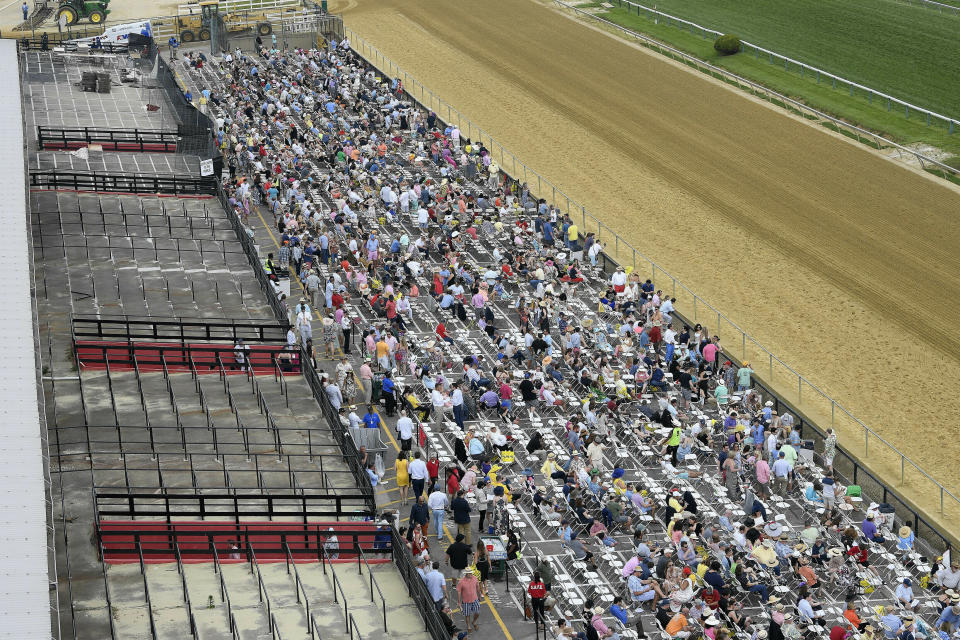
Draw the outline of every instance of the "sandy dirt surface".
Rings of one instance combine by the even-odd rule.
[[[350,0],[332,4],[353,29],[602,220],[849,409],[950,488],[960,487],[959,443],[954,425],[958,404],[954,387],[960,371],[960,337],[951,324],[960,311],[960,226],[956,221],[960,195],[952,188],[651,54],[576,22],[533,0],[441,2],[437,0],[361,2]],[[900,458],[880,458],[878,442],[870,443],[869,455],[893,485],[899,483]],[[865,438],[850,423],[837,420],[842,445],[862,454]],[[805,408],[829,421],[830,403],[808,403],[813,394],[804,388]],[[748,344],[747,353],[760,375],[769,376],[768,361]],[[796,382],[778,366],[773,379],[797,395]],[[720,326],[723,343],[739,352],[740,336]],[[908,492],[917,494],[920,481],[907,469]],[[715,332],[718,319],[702,313],[697,318]],[[691,305],[681,297],[682,311],[690,313]]]

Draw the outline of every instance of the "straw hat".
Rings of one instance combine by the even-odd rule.
[[[910,527],[905,525],[905,526],[900,527],[899,532],[898,530],[899,536],[899,537],[904,538],[908,537],[909,536],[911,532],[911,528]]]
[[[714,616],[712,615],[704,620],[704,625],[709,626],[718,626],[721,622]]]
[[[808,548],[808,546],[804,543],[800,543],[793,546],[794,550],[800,553],[801,553],[805,552]]]
[[[839,547],[835,547],[828,550],[827,554],[830,558],[842,556],[844,551]]]
[[[594,615],[602,615],[604,610],[602,607],[596,606],[598,607],[594,607],[593,612]]]
[[[770,595],[767,602],[769,604],[775,604],[781,600],[778,596],[774,595]]]

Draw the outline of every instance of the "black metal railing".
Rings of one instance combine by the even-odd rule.
[[[424,619],[427,630],[434,640],[446,640],[449,635],[436,607],[434,601],[416,568],[410,549],[406,545],[395,528],[391,527],[392,542],[391,546],[393,563],[398,569],[408,588],[408,594],[413,600]]]
[[[50,170],[30,172],[30,183],[32,187],[81,191],[146,194],[201,195],[211,195],[216,193],[217,187],[216,181],[211,177],[158,176],[135,174],[87,172],[68,172]]]
[[[178,81],[176,74],[162,56],[157,56],[157,80],[177,114],[180,124],[181,143],[179,148],[181,152],[197,154],[203,159],[213,159],[213,176],[220,176],[223,169],[223,157],[215,142],[216,127],[210,118],[194,106],[186,97],[184,92],[185,88]]]
[[[260,492],[245,495],[237,489],[202,493],[198,490],[168,487],[151,492],[109,487],[94,488],[97,520],[113,518],[161,518],[171,524],[173,517],[181,518],[192,517],[202,520],[210,518],[223,521],[230,520],[238,524],[242,518],[295,519],[306,524],[311,519],[340,519],[371,517],[374,511],[367,508],[372,495],[357,489],[342,490],[332,489],[322,493],[302,494],[291,492],[264,494]]]
[[[108,129],[96,127],[81,127],[73,128],[37,126],[37,141],[39,149],[69,149],[91,144],[100,144],[105,150],[116,151],[176,152],[180,134],[176,131],[144,129]]]
[[[97,338],[122,340],[177,340],[183,342],[190,340],[234,340],[241,338],[247,342],[268,342],[275,343],[286,340],[286,325],[256,320],[225,320],[209,321],[199,318],[148,319],[130,316],[90,315],[75,314],[71,317],[73,338]]]

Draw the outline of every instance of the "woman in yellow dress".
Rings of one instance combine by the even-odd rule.
[[[397,479],[397,483],[400,494],[401,505],[407,504],[407,498],[410,486],[408,471],[408,465],[409,461],[405,451],[399,451],[397,457],[395,467]]]

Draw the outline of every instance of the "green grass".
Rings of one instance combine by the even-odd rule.
[[[887,0],[655,0],[657,9],[715,30],[734,34],[751,43],[814,66],[919,106],[953,117],[960,115],[960,42],[956,37],[960,27],[960,16],[945,14],[925,7]]]
[[[634,31],[644,33],[687,53],[809,105],[821,111],[901,143],[924,142],[960,155],[960,127],[951,135],[946,126],[927,125],[924,117],[915,112],[906,117],[905,112],[892,106],[888,112],[886,103],[875,98],[871,101],[865,93],[855,89],[852,96],[848,86],[833,88],[831,83],[824,81],[817,83],[817,77],[805,74],[802,78],[797,67],[787,70],[780,64],[771,64],[764,58],[757,59],[743,53],[730,56],[720,56],[714,51],[712,40],[663,23],[658,23],[616,7],[598,15],[604,18]]]

